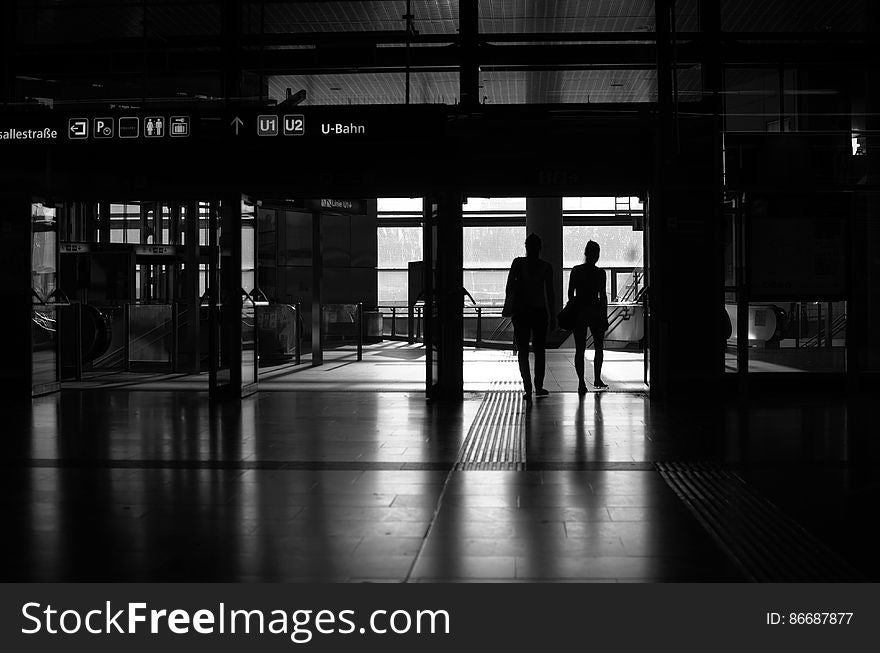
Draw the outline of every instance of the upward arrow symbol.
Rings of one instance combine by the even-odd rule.
[[[240,127],[244,124],[242,120],[237,116],[229,123],[234,127],[236,136],[239,135],[239,131]]]

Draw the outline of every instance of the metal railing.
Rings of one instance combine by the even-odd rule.
[[[324,343],[334,337],[343,342],[348,341],[353,338],[356,344],[357,360],[361,361],[363,357],[364,329],[364,318],[363,303],[359,302],[355,304],[345,303],[321,304],[321,347],[324,348]],[[330,329],[331,325],[336,325],[335,333]],[[335,313],[337,317],[331,321],[330,316]]]

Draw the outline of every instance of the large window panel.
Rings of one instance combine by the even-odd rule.
[[[379,269],[401,269],[406,270],[409,262],[422,260],[422,229],[418,227],[378,227],[378,260],[377,265]]]
[[[508,270],[464,269],[463,274],[463,280],[464,286],[471,294],[478,304],[503,305],[505,296],[505,292]],[[465,306],[469,305],[469,300],[465,297]]]
[[[395,305],[406,306],[408,299],[408,272],[399,270],[378,270],[377,274],[378,286],[378,305]]]
[[[633,231],[630,226],[563,226],[563,261],[566,269],[584,262],[584,248],[589,240],[593,240],[599,244],[601,249],[598,264],[600,268],[623,267],[640,267],[643,263],[643,231]]]
[[[524,241],[527,234],[524,226],[467,226],[463,231],[464,263],[463,280],[465,288],[469,291],[476,302],[482,304],[503,304],[508,271],[513,258],[525,255]]]
[[[406,305],[408,298],[408,266],[409,262],[422,260],[422,229],[418,227],[378,227],[377,232],[377,280],[378,285],[377,300],[380,305]]]
[[[492,226],[480,227],[465,227],[463,235],[464,259],[464,268],[503,268],[508,269],[514,257],[525,255],[524,243],[526,235],[525,227]]]

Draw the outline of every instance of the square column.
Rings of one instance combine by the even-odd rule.
[[[556,305],[549,308],[552,316],[560,311],[562,306],[564,293],[567,288],[567,280],[563,280],[563,220],[562,197],[541,197],[539,198],[526,198],[526,235],[533,232],[540,237],[542,241],[541,258],[550,263],[553,269]]]

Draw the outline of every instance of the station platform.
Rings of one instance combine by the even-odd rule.
[[[515,385],[500,377],[487,391],[467,393],[463,403],[428,403],[420,392],[264,392],[234,404],[211,404],[202,392],[110,389],[64,392],[5,407],[6,447],[0,501],[5,516],[0,575],[4,581],[530,582],[833,581],[878,580],[875,508],[879,497],[877,440],[871,435],[870,400],[798,398],[753,404],[657,403],[638,393],[556,393],[525,406]]]

